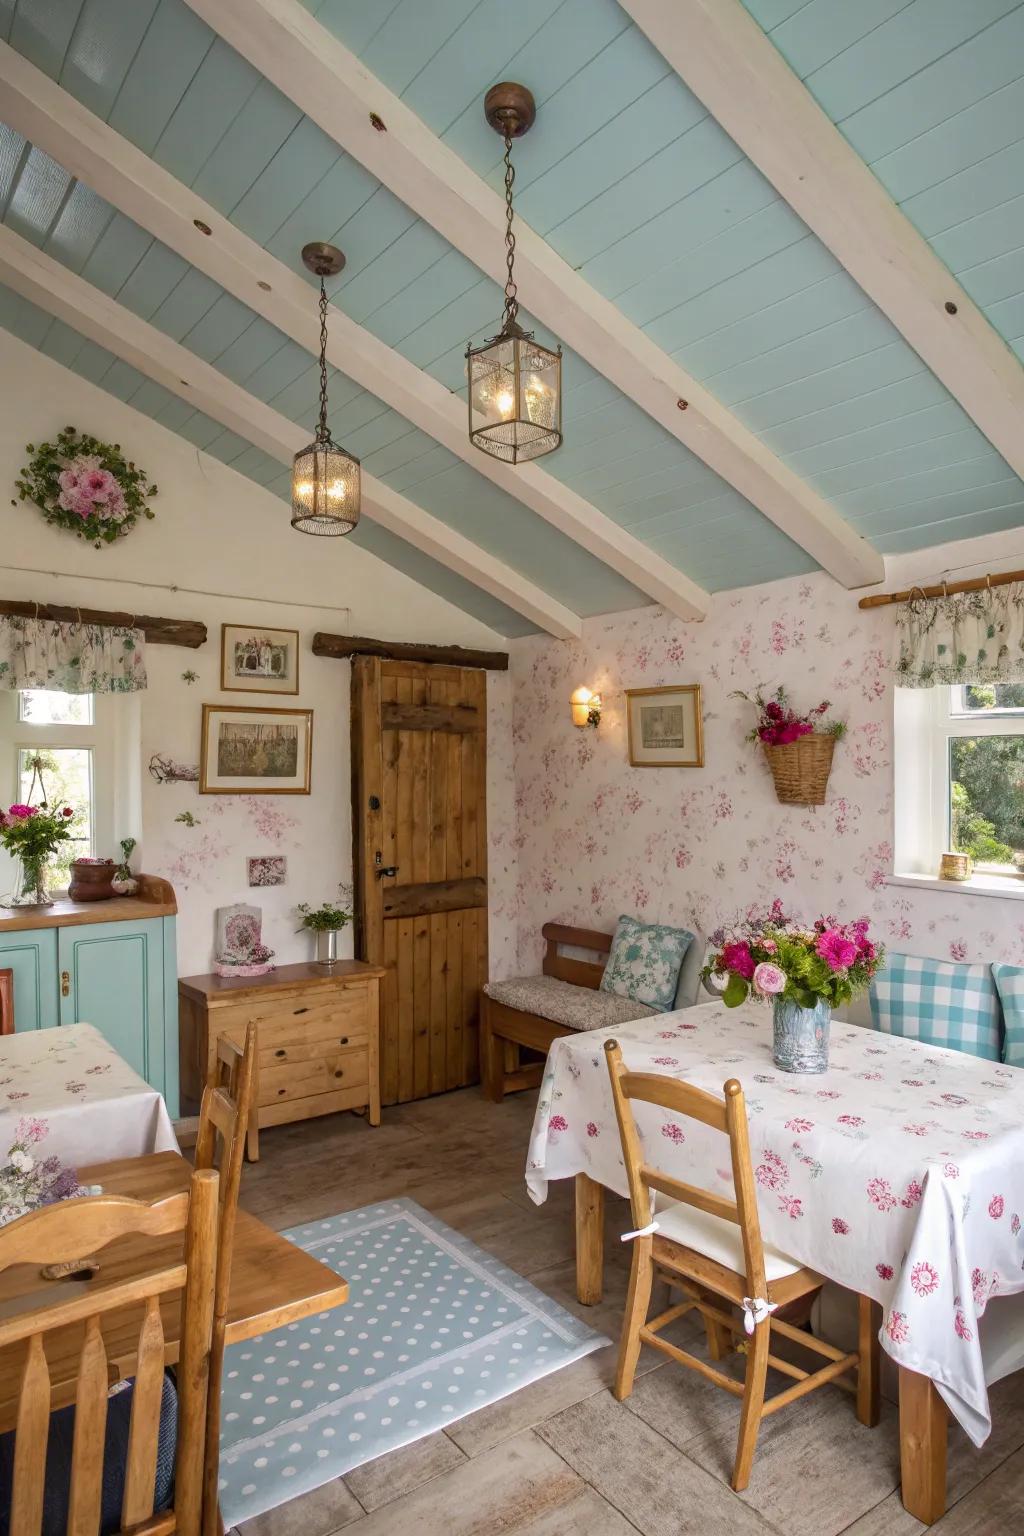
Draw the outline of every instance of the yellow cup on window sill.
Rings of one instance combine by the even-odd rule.
[[[958,882],[964,882],[970,879],[973,873],[973,864],[971,858],[968,854],[954,851],[947,851],[942,854],[940,863],[939,878],[946,880]]]

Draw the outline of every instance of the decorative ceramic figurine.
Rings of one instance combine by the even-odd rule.
[[[236,976],[253,977],[262,975],[273,969],[273,952],[261,942],[262,911],[260,907],[242,904],[218,908],[216,913],[217,937],[217,956],[214,968],[215,974],[224,977]]]
[[[125,838],[120,841],[122,858],[114,873],[111,883],[113,889],[118,895],[125,896],[135,895],[138,890],[139,884],[137,879],[133,877],[130,866],[130,858],[136,846],[136,840],[132,838]]]

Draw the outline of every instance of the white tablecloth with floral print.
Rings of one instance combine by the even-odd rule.
[[[753,1004],[729,1011],[720,1002],[557,1040],[549,1053],[528,1156],[527,1185],[535,1202],[545,1200],[548,1181],[582,1172],[623,1195],[626,1183],[603,1049],[605,1038],[619,1039],[627,1068],[669,1074],[719,1094],[726,1079],[739,1078],[745,1091],[762,1229],[766,1241],[851,1290],[869,1295],[883,1305],[882,1345],[895,1361],[929,1377],[977,1445],[991,1430],[987,1385],[1024,1363],[1024,1070],[833,1021],[829,1071],[817,1077],[780,1072],[771,1061],[771,1011]],[[705,1126],[638,1103],[636,1121],[651,1165],[723,1194],[733,1186],[724,1138]]]
[[[79,1023],[58,1028],[24,1031],[0,1037],[0,1159],[5,1159],[19,1121],[26,1118],[43,1120],[47,1129],[40,1143],[40,1155],[56,1156],[71,1167],[160,1151],[179,1149],[163,1098],[122,1059],[94,1025]]]

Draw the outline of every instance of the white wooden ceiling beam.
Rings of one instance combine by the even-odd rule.
[[[1024,476],[1024,373],[1020,362],[817,102],[739,0],[620,0],[620,4],[723,128],[884,313],[1019,476]]]
[[[296,452],[308,443],[309,432],[232,382],[229,378],[6,227],[0,225],[0,281],[134,367],[138,371],[289,467]],[[578,638],[583,630],[580,618],[530,581],[365,471],[362,477],[362,510],[365,515],[558,638]]]
[[[314,355],[319,350],[319,321],[308,281],[264,249],[5,43],[0,42],[0,89],[3,120],[114,206]],[[700,620],[707,612],[711,599],[704,589],[605,514],[536,465],[504,467],[469,444],[465,404],[439,382],[332,306],[327,351],[332,363],[480,473],[677,616]]]
[[[408,206],[493,279],[504,283],[504,205],[502,199],[296,0],[186,0],[199,16]],[[554,252],[539,235],[517,221],[517,274],[524,303],[542,322],[714,470],[848,588],[882,580],[883,558],[817,493],[786,466],[728,410]]]

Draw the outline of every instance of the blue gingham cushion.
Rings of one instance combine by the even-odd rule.
[[[1024,1067],[1024,968],[999,963],[991,966],[1002,1007],[1005,1030],[1003,1058],[1007,1065]]]
[[[959,964],[889,952],[886,967],[872,982],[870,997],[874,1029],[918,1040],[925,1044],[959,1050],[985,1059],[999,1060],[1001,1047],[999,997],[990,966],[983,964]]]

